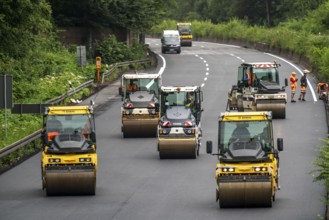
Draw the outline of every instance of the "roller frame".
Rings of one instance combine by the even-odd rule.
[[[158,141],[158,147],[160,159],[177,158],[187,158],[196,159],[198,152],[199,148],[197,139],[196,137],[190,138],[183,138],[179,137],[181,138],[159,138]]]

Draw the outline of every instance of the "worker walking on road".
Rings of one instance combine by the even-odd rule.
[[[309,72],[308,70],[304,70],[304,74],[301,79],[300,82],[300,91],[299,100],[305,101],[305,98],[307,86],[307,73]]]
[[[294,100],[295,90],[296,92],[298,78],[296,76],[296,72],[292,72],[290,76],[290,80],[291,96],[291,102],[294,102],[292,103],[297,102]]]

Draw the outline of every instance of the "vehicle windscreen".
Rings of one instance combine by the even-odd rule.
[[[189,25],[181,25],[177,26],[177,27],[180,34],[186,34],[184,35],[188,34],[191,34],[191,26]]]
[[[159,80],[157,79],[124,79],[124,88],[126,88],[124,92],[124,97],[127,98],[129,94],[129,93],[137,91],[149,91],[147,92],[154,94],[157,98],[159,95],[158,87],[159,85]],[[133,87],[130,85],[134,85]]]
[[[253,68],[253,71],[256,76],[256,78],[261,80],[266,81],[277,84],[281,84],[279,82],[279,76],[276,68]]]
[[[67,133],[77,133],[85,135],[87,134],[91,134],[92,131],[94,131],[94,124],[93,120],[91,116],[86,114],[82,114],[84,115],[52,115],[48,116],[46,124],[46,128],[49,134],[50,132]]]
[[[163,96],[162,98],[164,102],[162,106],[174,106],[185,105],[187,98],[187,94],[189,94],[189,97],[193,100],[195,100],[195,93],[191,92],[186,92],[180,91],[182,92],[178,92],[164,93],[161,95]]]
[[[255,142],[259,143],[264,151],[271,151],[273,145],[271,135],[271,123],[268,121],[237,121],[223,122],[223,121],[219,123],[219,129],[220,135],[219,146],[223,147],[224,151],[227,151],[231,144],[236,143],[248,143]]]
[[[165,43],[168,44],[178,44],[180,43],[180,39],[178,35],[170,35],[166,36],[166,34],[163,38]]]

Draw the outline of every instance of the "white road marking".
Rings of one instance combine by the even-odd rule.
[[[163,62],[163,65],[160,69],[158,73],[158,74],[162,75],[164,71],[164,70],[166,67],[166,62],[165,58],[161,55],[159,53],[159,55]]]

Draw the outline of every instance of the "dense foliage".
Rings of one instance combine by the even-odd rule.
[[[128,48],[126,44],[122,42],[118,42],[115,36],[113,35],[112,35],[102,41],[97,43],[97,49],[100,53],[103,59],[103,62],[107,64],[111,64],[119,62],[137,60],[144,58],[145,58],[145,51],[144,46],[135,42],[132,46],[133,47]]]
[[[233,18],[237,18],[241,20],[247,20],[250,25],[259,25],[276,26],[281,22],[290,19],[297,19],[306,15],[311,10],[317,9],[322,3],[326,2],[326,0],[297,0],[293,1],[289,0],[231,0],[230,1],[224,0],[176,0],[177,4],[169,12],[167,18],[177,20],[209,20],[215,23],[229,22]]]
[[[171,8],[175,0],[97,0],[99,1],[91,0],[49,0],[53,10],[53,16],[56,24],[60,26],[107,27],[112,27],[114,26],[128,28],[126,29],[137,31],[143,31],[147,30],[162,19],[168,8]]]

